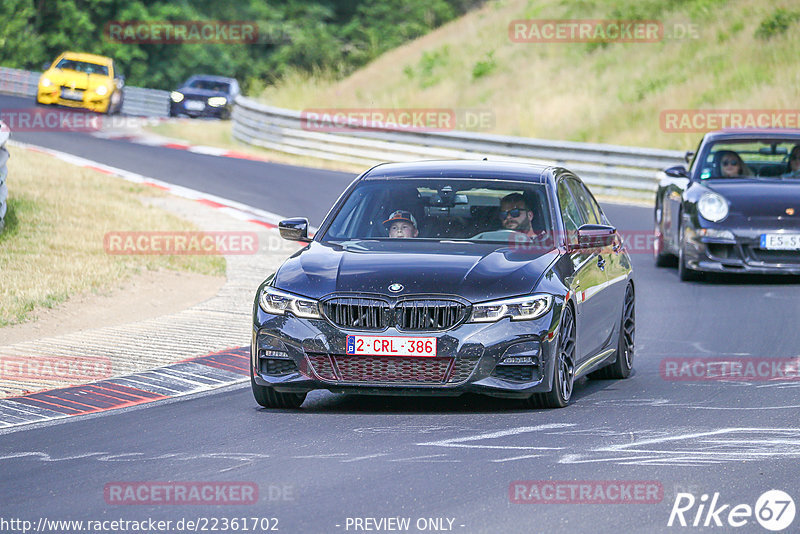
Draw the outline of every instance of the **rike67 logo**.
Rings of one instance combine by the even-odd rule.
[[[793,523],[796,512],[795,503],[791,496],[780,490],[768,490],[758,497],[754,507],[748,504],[738,504],[734,505],[721,502],[719,493],[715,492],[710,499],[708,494],[702,494],[698,500],[692,493],[677,493],[668,521],[667,526],[696,527],[741,527],[749,524],[753,518],[764,528],[770,531],[776,532],[785,530]]]

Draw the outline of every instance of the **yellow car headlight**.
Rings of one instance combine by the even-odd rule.
[[[210,97],[208,100],[208,105],[214,107],[219,107],[223,106],[227,104],[227,98],[223,97]]]
[[[107,94],[109,89],[105,86],[101,85],[102,86],[99,86],[94,89],[95,93],[99,95],[99,96],[103,96]]]
[[[49,78],[43,77],[42,77],[41,81],[41,85],[44,87],[49,87],[53,85],[53,83]]]

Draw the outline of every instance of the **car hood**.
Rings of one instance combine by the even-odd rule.
[[[108,76],[100,74],[89,74],[70,70],[50,69],[44,73],[44,76],[51,80],[56,85],[64,85],[70,87],[74,84],[75,89],[85,90],[103,85],[110,86],[112,79]]]
[[[752,219],[787,217],[786,209],[794,209],[793,219],[800,221],[800,180],[794,179],[738,179],[740,180],[721,181],[704,184],[707,188],[720,194],[728,200],[731,216]]]
[[[230,95],[228,93],[220,91],[215,91],[203,89],[186,87],[176,90],[181,93],[186,97],[194,97],[206,99],[212,97],[220,96],[223,97],[230,98]]]
[[[411,294],[429,294],[458,295],[472,302],[529,294],[542,274],[557,257],[556,251],[515,249],[494,244],[423,242],[412,242],[404,240],[400,242],[388,241],[359,241],[341,245],[324,244],[315,242],[286,261],[277,272],[273,282],[277,288],[318,299],[336,292],[353,292],[378,294],[395,297]],[[403,284],[404,290],[390,294],[388,286],[396,283]]]

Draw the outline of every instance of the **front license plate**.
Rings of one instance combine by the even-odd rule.
[[[770,250],[800,250],[800,234],[762,234],[760,244],[760,248]]]
[[[197,111],[205,109],[205,104],[203,101],[191,100],[187,100],[185,103],[185,109],[190,110]]]
[[[405,356],[422,357],[435,357],[437,353],[437,337],[410,337],[388,336],[369,336],[347,335],[346,354],[351,355]]]
[[[61,98],[68,100],[72,100],[81,101],[83,100],[83,91],[63,88],[61,92]]]

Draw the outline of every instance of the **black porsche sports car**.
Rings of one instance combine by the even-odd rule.
[[[216,117],[222,119],[230,118],[235,99],[241,92],[238,82],[232,78],[208,75],[195,75],[186,80],[181,86],[170,94],[170,116],[187,115],[191,117]]]
[[[751,130],[735,129],[706,134],[695,152],[686,153],[691,164],[688,170],[682,165],[666,169],[657,191],[655,205],[655,261],[658,266],[666,266],[677,257],[679,277],[683,281],[701,278],[704,272],[714,272],[800,274],[800,130]]]
[[[522,399],[532,406],[563,407],[570,401],[574,380],[587,374],[600,378],[626,378],[631,372],[634,351],[635,289],[630,259],[618,235],[583,182],[564,168],[482,161],[446,161],[378,165],[358,177],[340,197],[312,239],[308,237],[308,220],[299,218],[282,221],[278,228],[285,239],[308,242],[259,287],[254,301],[250,380],[256,401],[264,407],[298,407],[312,389],[385,395],[457,395],[467,392]]]

